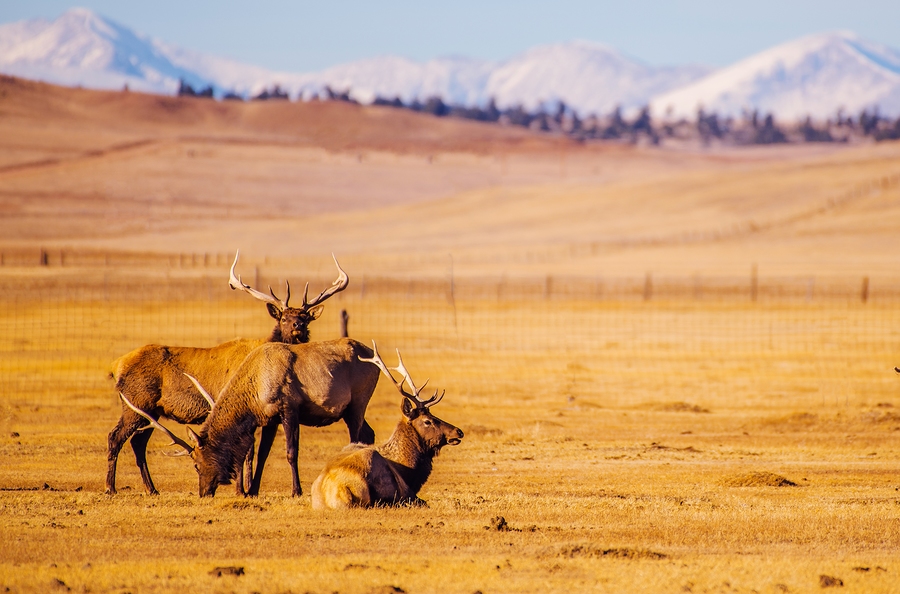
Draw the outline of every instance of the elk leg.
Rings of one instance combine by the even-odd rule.
[[[271,450],[277,431],[278,426],[277,423],[271,423],[261,428],[260,441],[257,454],[256,469],[247,495],[254,497],[259,495],[262,473],[268,456]]]
[[[348,408],[343,417],[348,429],[351,443],[362,443],[368,445],[374,444],[375,440],[375,435],[374,431],[364,418],[365,408],[360,412],[354,409]]]
[[[152,427],[136,432],[135,432],[130,441],[135,457],[136,463],[140,471],[144,485],[149,494],[157,496],[158,492],[153,483],[150,475],[146,457],[147,445],[153,431]]]
[[[108,439],[108,470],[106,482],[106,493],[110,495],[116,494],[116,469],[118,456],[122,447],[132,433],[126,433],[123,422],[123,418],[120,418],[117,424],[109,434]]]
[[[299,424],[292,413],[286,413],[282,415],[282,425],[285,434],[286,450],[287,460],[290,466],[292,474],[292,496],[300,496],[302,492],[299,478],[298,465],[299,436],[300,430]]]
[[[245,489],[250,489],[252,485],[253,469],[253,460],[255,453],[255,434],[254,439],[251,443],[240,472],[238,475],[238,479],[236,482],[236,494],[240,496],[246,496],[246,492]]]
[[[116,494],[116,479],[117,459],[122,447],[142,424],[147,424],[141,418],[134,415],[128,415],[128,422],[126,422],[126,416],[124,413],[114,428],[109,434],[108,439],[108,470],[106,484],[106,493],[110,495]]]

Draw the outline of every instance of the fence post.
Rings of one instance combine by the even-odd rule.
[[[348,330],[349,315],[346,309],[342,309],[340,315],[341,337],[345,338],[349,337]]]
[[[653,290],[652,277],[651,272],[646,274],[643,295],[644,301],[649,301],[652,297]]]
[[[751,269],[751,301],[756,302],[758,298],[758,268],[756,263],[753,263]]]
[[[450,256],[449,277],[449,301],[455,308],[455,279],[453,261],[452,253]]]
[[[868,298],[869,294],[869,277],[865,276],[862,280],[861,295],[861,300],[863,304],[867,303]]]
[[[548,274],[545,280],[544,295],[544,299],[549,299],[551,295],[552,291],[552,276]]]
[[[41,248],[40,251],[40,265],[43,266],[48,266],[48,255],[47,251],[43,248]]]

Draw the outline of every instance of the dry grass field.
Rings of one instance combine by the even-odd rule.
[[[332,593],[657,592],[898,592],[900,586],[900,379],[892,367],[900,364],[900,145],[788,147],[715,153],[615,146],[580,146],[515,130],[342,104],[222,103],[65,89],[0,78],[0,588],[13,592],[167,592],[171,591]],[[160,496],[145,495],[128,447],[119,456],[119,495],[105,496],[106,437],[120,413],[107,373],[112,358],[150,342],[209,346],[237,336],[264,336],[272,327],[262,305],[225,288],[228,266],[238,246],[246,281],[279,287],[286,278],[317,291],[333,280],[332,250],[352,278],[349,290],[334,297],[312,329],[314,341],[337,337],[340,309],[350,312],[350,334],[389,353],[399,347],[414,376],[448,391],[434,413],[466,431],[462,444],[444,449],[421,495],[430,507],[324,513],[311,510],[308,489],[327,459],[347,442],[344,425],[301,430],[301,498],[292,498],[283,441],[279,434],[257,499],[238,498],[226,486],[212,499],[198,499],[196,472],[157,434],[150,441],[150,465]],[[400,417],[398,394],[381,381],[366,415],[382,442]]]

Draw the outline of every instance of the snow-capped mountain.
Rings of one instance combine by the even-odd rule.
[[[582,41],[537,47],[501,63],[465,58],[442,58],[420,63],[396,56],[377,57],[339,65],[314,73],[276,72],[174,46],[138,33],[85,9],[75,8],[51,22],[41,19],[0,25],[0,72],[55,83],[114,89],[128,85],[131,89],[173,94],[181,78],[195,87],[213,86],[218,92],[233,91],[249,96],[277,84],[293,97],[319,95],[326,86],[366,103],[379,96],[389,98],[399,97],[406,103],[439,95],[446,103],[461,105],[484,105],[494,97],[500,108],[520,105],[532,109],[541,104],[562,101],[582,113],[611,111],[617,104],[626,109],[644,106],[652,95],[692,81],[709,72],[707,68],[698,66],[655,68],[626,57],[606,46]]]
[[[138,33],[86,9],[74,8],[53,21],[40,19],[0,25],[0,72],[54,83],[120,90],[126,84],[134,90],[174,94],[181,78],[196,88],[212,86],[218,95],[231,91],[250,97],[277,84],[292,98],[321,95],[326,86],[367,104],[379,96],[389,99],[399,97],[404,103],[438,96],[451,105],[484,105],[493,98],[500,109],[521,105],[530,111],[542,105],[552,107],[560,100],[582,115],[608,113],[618,105],[628,111],[650,103],[654,116],[694,118],[698,109],[736,116],[755,109],[785,119],[805,117],[827,118],[842,108],[848,115],[877,106],[882,115],[900,116],[900,52],[844,32],[808,36],[775,47],[714,72],[703,66],[653,67],[627,57],[605,45],[584,41],[538,46],[499,63],[461,57],[436,59],[421,63],[397,56],[373,57],[311,73],[278,72],[176,46]]]
[[[739,116],[743,111],[756,109],[763,113],[773,113],[782,119],[796,119],[808,116],[821,119],[833,117],[840,108],[847,114],[857,114],[864,109],[872,110],[877,107],[882,115],[900,116],[900,52],[885,46],[865,41],[848,31],[807,36],[779,45],[747,58],[678,89],[656,96],[651,103],[653,115],[694,118],[699,108],[722,115]]]
[[[179,48],[134,32],[126,27],[81,8],[73,8],[54,21],[40,19],[0,25],[0,72],[60,84],[100,88],[119,89],[127,84],[131,89],[162,93],[175,93],[181,78],[193,86],[213,85],[221,89],[230,89],[233,85],[242,91],[249,91],[256,87],[261,88],[278,78],[278,74],[252,66]]]
[[[405,104],[417,99],[423,101],[432,96],[441,96],[446,103],[462,105],[473,105],[482,101],[485,82],[495,65],[490,62],[464,58],[444,58],[431,60],[423,64],[405,58],[393,56],[381,56],[357,61],[332,67],[321,72],[304,75],[302,85],[295,91],[301,95],[311,95],[317,93],[326,86],[340,92],[349,91],[353,98],[363,103],[368,103],[379,97],[390,99],[399,97]]]
[[[702,66],[691,66],[656,68],[626,57],[615,50],[602,44],[582,41],[535,47],[499,65],[490,73],[482,97],[494,97],[499,107],[512,106],[520,103],[530,109],[538,107],[542,102],[561,101],[583,113],[610,113],[617,105],[626,110],[643,107],[656,94],[684,85],[709,73],[710,69]]]

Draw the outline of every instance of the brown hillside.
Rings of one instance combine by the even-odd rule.
[[[338,252],[373,271],[392,271],[416,253],[418,272],[443,274],[448,254],[455,255],[459,275],[609,274],[744,275],[755,263],[763,274],[839,275],[896,274],[900,212],[900,145],[813,145],[692,151],[605,144],[582,144],[522,129],[337,102],[230,102],[65,88],[2,77],[0,86],[0,248],[220,253],[243,247],[255,254],[292,257]]]

